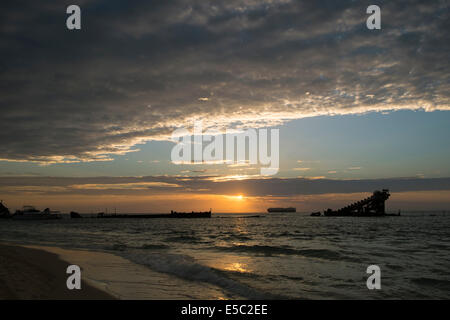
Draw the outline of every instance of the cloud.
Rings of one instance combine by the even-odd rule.
[[[70,185],[69,187],[73,189],[92,190],[113,190],[117,189],[138,190],[147,190],[153,188],[176,188],[181,186],[172,183],[158,182],[139,182],[137,183],[127,183],[119,184],[121,183],[99,184],[80,184]]]
[[[0,177],[0,192],[6,196],[14,196],[24,192],[29,193],[57,195],[74,195],[78,194],[85,195],[125,195],[130,194],[146,196],[160,194],[187,194],[232,195],[241,194],[251,197],[286,197],[338,193],[352,193],[371,192],[385,188],[393,192],[450,190],[450,178],[400,178],[353,180],[333,180],[322,177],[308,178],[260,178],[256,176],[239,175],[223,177],[208,175],[202,176],[158,176],[136,177],[52,177],[30,176],[8,176]]]
[[[119,155],[135,150],[137,145],[149,140],[166,140],[175,128],[187,125],[192,119],[203,118],[205,128],[274,126],[293,119],[322,115],[349,114],[403,109],[450,110],[449,74],[450,68],[449,10],[447,2],[415,1],[381,1],[382,15],[382,31],[369,31],[365,26],[367,2],[341,1],[238,0],[222,1],[125,1],[87,0],[78,2],[82,10],[82,31],[68,31],[64,24],[66,3],[48,3],[6,0],[0,4],[0,119],[3,127],[0,133],[0,158],[10,161],[32,161],[42,163],[70,163],[80,161],[109,161],[114,154]]]

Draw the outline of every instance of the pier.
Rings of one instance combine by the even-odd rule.
[[[142,219],[157,218],[211,218],[211,210],[204,212],[179,212],[173,211],[169,214],[109,214],[99,213],[96,218],[103,218],[101,219],[110,218],[138,218]]]

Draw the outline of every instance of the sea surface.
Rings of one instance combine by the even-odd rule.
[[[343,217],[311,217],[303,213],[249,214],[213,214],[212,219],[97,219],[93,218],[73,219],[66,218],[54,221],[22,221],[0,220],[0,241],[111,253],[127,260],[156,274],[175,281],[183,281],[173,289],[166,287],[164,294],[153,291],[147,298],[176,298],[183,297],[192,298],[231,299],[236,298],[261,299],[450,299],[450,214],[439,212],[405,212],[399,217],[367,218]],[[381,270],[381,290],[369,290],[365,283],[369,276],[366,272],[368,265],[378,265]],[[134,285],[125,279],[117,279],[129,288]],[[147,282],[151,284],[153,278],[148,276]]]

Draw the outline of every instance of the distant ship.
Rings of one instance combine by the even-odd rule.
[[[266,210],[270,213],[281,212],[296,212],[296,208],[292,207],[289,207],[285,208],[269,208]]]

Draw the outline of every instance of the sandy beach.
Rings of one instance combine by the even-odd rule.
[[[13,245],[0,244],[0,299],[87,299],[91,300],[114,299],[113,296],[94,287],[82,280],[81,290],[68,290],[66,286],[67,275],[66,270],[70,263],[62,260],[56,254],[41,250]]]
[[[163,273],[153,271],[142,265],[137,264],[117,255],[105,252],[74,249],[68,249],[52,246],[30,245],[24,244],[18,245],[6,243],[0,245],[0,299],[122,299],[126,300],[133,299],[141,300],[156,299],[218,299],[224,297],[220,289],[208,284],[188,281]],[[67,275],[66,268],[71,264],[79,265],[82,273],[82,290],[67,290],[66,285]]]

